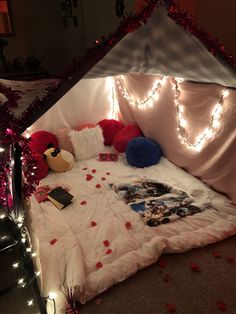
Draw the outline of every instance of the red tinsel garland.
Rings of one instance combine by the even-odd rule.
[[[223,44],[219,43],[217,39],[211,36],[206,32],[198,27],[196,20],[187,12],[176,4],[175,0],[168,0],[168,16],[172,19],[179,25],[180,25],[188,32],[193,35],[202,42],[205,47],[209,50],[209,52],[215,56],[218,54],[232,67],[236,70],[236,61],[230,52]]]
[[[5,150],[0,153],[0,205],[8,208],[12,206],[12,197],[9,193],[9,189],[7,186],[8,180],[8,176],[11,176],[11,159],[9,151],[9,147],[11,143],[17,143],[20,145],[22,152],[22,162],[23,166],[22,168],[24,175],[25,179],[25,183],[23,189],[23,194],[25,198],[28,198],[33,192],[38,182],[36,180],[37,171],[36,166],[36,162],[33,157],[29,145],[29,140],[20,134],[18,121],[12,112],[9,111],[6,104],[2,106],[0,112],[1,130],[0,147]]]

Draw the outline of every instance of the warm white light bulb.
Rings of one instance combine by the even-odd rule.
[[[184,111],[184,106],[182,105],[179,106],[179,110],[182,114]]]
[[[212,126],[215,128],[218,128],[220,125],[220,121],[217,119],[216,119],[212,122]]]
[[[13,266],[13,268],[18,268],[19,264],[20,263],[14,263]]]
[[[22,278],[18,280],[18,284],[23,284],[24,280],[23,278]]]
[[[33,300],[34,299],[28,301],[28,306],[33,306]]]
[[[228,90],[225,90],[222,95],[224,96],[222,97],[228,97],[230,93],[229,92]]]
[[[52,291],[52,292],[49,293],[48,296],[50,299],[56,299],[57,295],[57,293]]]
[[[209,140],[210,139],[213,137],[213,133],[212,130],[207,130],[206,132],[206,136]]]
[[[37,255],[38,254],[34,252],[30,255],[33,257],[36,257]]]
[[[2,147],[0,147],[0,152],[4,152],[6,150]]]
[[[180,120],[180,124],[183,128],[184,127],[188,124],[187,123],[185,119],[181,118]]]
[[[6,216],[5,214],[1,214],[0,217],[0,219],[4,219]]]

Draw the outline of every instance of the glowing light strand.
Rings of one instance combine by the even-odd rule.
[[[116,76],[115,79],[115,83],[116,83],[118,88],[123,96],[129,103],[131,105],[138,106],[138,107],[147,105],[151,98],[153,98],[155,95],[155,100],[158,100],[159,96],[158,90],[161,88],[165,81],[165,77],[161,77],[159,80],[155,80],[155,81],[151,90],[148,92],[146,98],[138,102],[131,94],[127,88],[126,88],[123,80],[121,76]]]
[[[180,92],[178,84],[178,79],[175,79],[175,88],[174,86],[175,92],[175,99],[174,99],[176,107],[177,115],[177,125],[178,123],[177,131],[179,135],[178,136],[181,140],[181,142],[187,146],[187,150],[191,148],[196,150],[197,151],[201,151],[201,150],[207,139],[210,139],[214,137],[214,136],[218,131],[221,124],[220,119],[220,115],[223,109],[223,104],[224,98],[228,96],[229,92],[227,88],[223,90],[218,102],[215,106],[213,110],[209,125],[197,138],[195,142],[193,143],[189,141],[186,135],[186,130],[185,128],[187,124],[187,122],[184,118],[184,106],[179,102]]]

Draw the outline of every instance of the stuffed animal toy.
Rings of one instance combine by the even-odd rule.
[[[137,125],[132,124],[126,126],[120,131],[117,133],[113,141],[113,145],[116,151],[120,153],[122,153],[126,151],[126,148],[129,141],[134,138],[142,136],[142,132]]]
[[[37,172],[36,179],[36,180],[40,181],[42,179],[47,176],[49,169],[47,162],[45,160],[43,155],[38,153],[33,153],[33,158],[36,162],[37,169],[36,174]]]
[[[102,129],[103,131],[104,141],[105,139],[104,143],[106,146],[110,146],[113,145],[113,141],[117,133],[123,129],[124,128],[124,124],[121,122],[117,120],[111,119],[104,119],[97,123]]]
[[[56,172],[65,172],[71,170],[74,164],[74,159],[73,155],[69,152],[65,150],[58,148],[48,148],[44,153],[44,155],[47,161],[49,168],[55,171]]]
[[[32,152],[36,152],[40,154],[43,154],[48,148],[52,147],[57,148],[58,146],[58,142],[56,137],[53,133],[46,131],[45,131],[41,130],[43,131],[38,131],[34,133],[31,135],[30,146]]]
[[[128,163],[132,166],[140,168],[148,167],[158,163],[162,155],[160,146],[155,142],[152,140],[148,138],[142,137],[137,137],[130,140],[128,144],[126,150],[126,158]]]

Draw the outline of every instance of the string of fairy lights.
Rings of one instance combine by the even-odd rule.
[[[4,224],[4,219],[8,219],[14,222],[16,226],[18,238],[17,244],[20,249],[23,253],[20,255],[19,260],[15,260],[12,265],[12,269],[15,271],[19,270],[23,271],[24,275],[19,276],[17,280],[16,279],[17,285],[13,288],[25,288],[30,286],[36,281],[38,285],[38,280],[41,273],[39,270],[35,270],[35,265],[37,264],[32,261],[37,257],[36,251],[34,251],[27,228],[24,225],[24,218],[25,217],[21,216],[15,219],[10,215],[4,212],[0,212],[0,223],[3,222]],[[56,313],[56,309],[55,300],[57,296],[56,292],[51,292],[45,297],[40,296],[41,300],[48,300],[53,303],[54,313]],[[25,303],[30,307],[34,306],[37,303],[34,297],[30,299]],[[1,239],[7,238],[7,234],[1,234]],[[33,263],[33,267],[29,267],[29,263]],[[32,272],[29,268],[33,268],[33,274]]]
[[[173,84],[174,96],[174,102],[176,109],[176,119],[177,127],[176,129],[177,135],[181,142],[188,149],[192,149],[193,151],[200,152],[203,148],[207,141],[212,139],[220,129],[221,123],[221,117],[223,112],[224,102],[225,98],[229,96],[229,90],[226,88],[223,89],[214,106],[212,112],[208,126],[196,137],[195,141],[191,142],[188,138],[188,123],[185,116],[185,106],[180,100],[181,93],[180,86],[181,79],[176,77]],[[134,97],[126,86],[124,81],[121,75],[109,79],[109,83],[111,88],[111,116],[114,120],[117,116],[118,101],[115,92],[116,87],[130,106],[134,106],[140,109],[152,108],[154,104],[158,102],[160,95],[161,89],[165,84],[167,77],[161,77],[155,80],[152,86],[146,95],[143,100],[138,100]],[[17,220],[17,226],[20,236],[20,240],[24,248],[26,253],[23,260],[16,261],[12,264],[12,268],[16,270],[25,266],[26,260],[28,258],[34,259],[38,256],[34,250],[27,230],[24,225],[24,217],[19,217]],[[26,277],[22,276],[18,278],[17,283],[19,288],[23,288],[29,286],[34,280],[38,280],[41,273],[38,269],[29,280]],[[56,313],[55,300],[57,296],[56,292],[50,292],[47,297],[42,297],[42,299],[46,299],[53,302],[54,310]],[[0,212],[0,221],[8,218],[12,219],[10,216]],[[32,306],[36,303],[34,299],[31,299],[26,301],[28,306]],[[30,137],[30,127],[25,131],[24,136],[28,138]],[[4,148],[0,146],[0,153],[4,152]],[[24,158],[21,157],[23,168],[24,166]],[[31,176],[36,175],[32,171]],[[3,238],[6,235],[2,235]]]
[[[176,117],[177,127],[176,129],[178,137],[181,141],[181,143],[185,145],[187,149],[191,149],[199,153],[203,148],[207,141],[212,139],[216,134],[219,130],[221,125],[221,115],[223,111],[224,99],[229,96],[229,91],[227,88],[223,89],[221,94],[212,111],[209,124],[207,128],[202,131],[197,137],[194,142],[190,142],[187,135],[187,121],[184,116],[185,108],[183,104],[179,101],[181,93],[179,86],[179,82],[184,80],[179,78],[175,78],[175,82],[173,88],[175,92],[174,97],[174,101],[176,108]],[[124,81],[121,76],[117,76],[113,79],[118,89],[124,98],[131,106],[135,106],[142,109],[153,107],[153,103],[158,101],[160,94],[160,88],[165,85],[166,77],[161,77],[157,80],[155,80],[152,87],[143,100],[138,100],[133,97],[128,89],[125,85]]]
[[[122,76],[116,76],[114,79],[115,82],[117,86],[124,98],[128,101],[130,105],[134,105],[140,107],[145,107],[143,106],[151,107],[153,104],[154,103],[149,100],[158,101],[159,97],[159,92],[160,88],[164,85],[166,78],[167,77],[162,77],[158,80],[155,80],[151,89],[147,94],[147,95],[144,100],[138,101],[132,96],[130,92],[126,87],[124,82],[122,78]]]
[[[25,254],[23,254],[23,259],[22,257],[18,260],[13,262],[12,266],[13,270],[24,269],[28,265],[26,265],[29,258],[31,260],[37,257],[37,253],[33,250],[33,246],[30,240],[30,237],[27,229],[24,225],[23,217],[19,217],[17,220],[16,224],[20,235],[20,239],[19,240],[23,246]],[[27,278],[27,276],[20,276],[17,280],[17,284],[18,288],[22,288],[29,287],[34,280],[38,280],[39,275],[40,276],[41,272],[38,270],[34,272],[34,274],[31,278]],[[50,292],[47,297],[42,297],[42,299],[49,300],[53,302],[54,313],[56,313],[55,300],[57,296],[56,292]],[[1,213],[0,216],[0,221],[8,218],[9,219],[13,220],[13,218],[9,215],[4,214],[6,213]],[[36,303],[34,298],[30,298],[32,299],[27,300],[27,304],[30,308],[31,307]],[[6,236],[8,235],[2,235],[2,237]],[[35,262],[34,265],[36,264]]]

